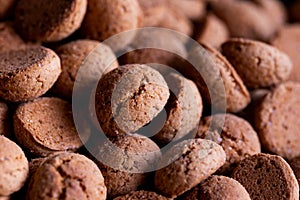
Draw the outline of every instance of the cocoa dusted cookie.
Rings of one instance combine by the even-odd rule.
[[[287,80],[292,70],[292,64],[290,58],[284,53],[275,47],[274,47],[262,42],[246,39],[238,38],[234,38],[229,40],[222,45],[222,52],[228,60],[236,70],[248,88],[259,88],[272,86],[280,83]]]
[[[21,50],[16,50],[7,52],[0,54],[0,97],[6,100],[15,102],[26,101],[36,98],[44,94],[50,89],[57,79],[61,71],[60,59],[52,50],[39,46],[35,47],[32,47]]]
[[[206,9],[206,5],[205,1],[201,0],[168,0],[168,3],[176,8],[180,10],[191,20],[199,21],[205,14],[206,12],[205,7]]]
[[[20,0],[17,5],[15,13],[16,25],[19,31],[24,38],[28,40],[37,41],[49,42],[58,41],[63,39],[67,37],[77,30],[80,26],[83,20],[87,7],[87,0],[46,0],[42,1],[36,0]]]
[[[189,36],[192,34],[193,30],[193,26],[191,22],[185,14],[179,9],[175,7],[168,7],[165,12],[163,18],[159,24],[158,23],[158,27],[160,27],[170,29],[186,35]]]
[[[201,29],[198,38],[197,36],[197,41],[200,43],[208,45],[213,47],[217,49],[219,49],[222,43],[226,41],[229,37],[229,32],[227,26],[226,28],[226,24],[212,13],[209,13],[205,18],[201,25]]]
[[[0,135],[3,135],[10,138],[12,129],[11,131],[12,124],[11,122],[9,109],[6,103],[1,101],[0,102]]]
[[[82,144],[75,127],[73,120],[71,104],[58,98],[44,97],[45,98],[40,98],[28,103],[21,104],[17,109],[14,116],[14,127],[15,135],[21,145],[34,154],[43,157],[59,151],[76,151]]]
[[[72,99],[72,94],[73,88],[77,73],[82,64],[92,51],[96,52],[99,47],[100,54],[98,58],[94,58],[98,60],[97,65],[91,73],[99,75],[109,71],[118,67],[118,63],[116,60],[111,66],[105,66],[105,59],[107,59],[108,54],[115,57],[111,51],[109,47],[96,41],[90,40],[76,40],[78,41],[73,41],[64,45],[60,46],[56,51],[61,60],[62,73],[60,75],[55,85],[53,91],[54,89],[55,94],[65,99]],[[85,78],[88,79],[88,77]],[[99,79],[99,77],[96,78]]]
[[[204,200],[221,200],[219,199],[226,200],[251,200],[251,199],[248,193],[244,187],[237,181],[231,178],[223,176],[216,176],[214,175],[209,178],[183,195],[178,199],[187,200],[193,200],[197,199]]]
[[[4,19],[5,18],[9,16],[7,15],[10,15],[16,2],[18,1],[14,0],[0,0],[0,19]]]
[[[233,172],[232,177],[243,185],[249,194],[252,200],[268,200],[272,199],[285,200],[299,200],[299,187],[295,176],[292,170],[286,161],[282,157],[275,155],[262,154],[258,154],[247,158],[243,160]]]
[[[103,145],[99,146],[94,154],[97,160],[95,160],[103,175],[105,180],[105,184],[107,187],[107,193],[109,198],[113,198],[122,195],[124,195],[132,191],[136,191],[139,187],[143,187],[144,184],[149,184],[148,179],[151,174],[147,172],[153,171],[157,161],[161,155],[159,147],[150,139],[146,137],[136,134],[130,134],[126,135],[121,135],[117,137],[110,139],[110,141],[106,141]]]
[[[138,191],[133,191],[126,195],[115,198],[114,200],[170,200],[170,199],[156,193],[151,191],[147,191],[142,190]]]
[[[211,1],[211,6],[214,13],[221,19],[225,22],[230,32],[231,37],[242,37],[260,40],[267,41],[274,35],[276,30],[274,28],[272,21],[265,10],[261,8],[261,7],[250,1],[227,1]]]
[[[290,24],[282,27],[274,38],[271,43],[276,47],[287,54],[290,58],[293,64],[293,68],[291,73],[289,77],[289,80],[294,81],[300,81],[300,58],[298,52],[300,45],[299,39],[300,37],[300,25],[298,24]]]
[[[231,172],[241,160],[248,156],[256,154],[261,152],[260,143],[259,139],[257,134],[249,123],[245,120],[231,114],[218,114],[206,117],[201,120],[196,137],[197,138],[209,139],[217,143],[222,146],[226,154],[226,162],[218,171],[218,173],[227,174]]]
[[[157,71],[146,65],[133,64],[131,65],[124,65],[102,76],[98,84],[95,96],[95,106],[97,118],[104,133],[110,136],[116,136],[120,134],[131,133],[136,131],[151,121],[155,117],[157,116],[164,107],[169,97],[169,89],[167,84],[162,75]]]
[[[68,199],[81,200],[83,199],[92,200],[96,199],[101,200],[106,200],[106,188],[103,177],[96,164],[86,157],[82,155],[73,153],[62,153],[53,156],[44,161],[34,174],[30,181],[26,198],[32,200],[46,200],[50,199],[55,200],[64,200]]]
[[[24,153],[20,147],[17,144],[3,136],[0,136],[0,178],[1,176],[0,183],[0,197],[3,196],[8,196],[13,193],[21,189],[21,188],[24,184],[27,178],[29,169],[28,166],[28,161]]]
[[[263,148],[268,151],[279,155],[286,158],[290,159],[300,155],[300,148],[299,144],[300,140],[299,135],[300,135],[299,130],[300,124],[299,119],[300,115],[300,111],[299,100],[300,84],[295,82],[287,82],[277,86],[274,90],[267,94],[258,107],[256,111],[255,118],[255,125],[262,143]]]
[[[195,129],[199,123],[202,113],[203,108],[202,101],[200,94],[196,85],[190,80],[183,77],[181,74],[171,73],[165,78],[171,91],[174,93],[172,98],[169,98],[168,102],[166,106],[167,118],[162,129],[153,137],[153,140],[160,144],[166,144],[172,141],[177,140],[185,136]]]
[[[216,143],[209,140],[197,139],[190,139],[177,144],[168,150],[162,157],[161,161],[161,165],[170,164],[155,172],[155,187],[158,192],[168,197],[173,198],[180,195],[194,187],[203,181],[216,171],[225,163],[226,157],[225,153],[221,146]]]
[[[141,9],[137,0],[124,0],[120,1],[102,0],[89,0],[87,12],[81,30],[82,34],[86,37],[92,39],[103,41],[119,33],[130,30],[136,29],[141,27],[143,22],[143,14]],[[113,45],[122,48],[131,42],[134,37],[134,34],[127,34],[126,37],[117,38]]]
[[[7,51],[19,49],[24,46],[25,46],[25,43],[15,31],[12,26],[12,23],[8,22],[1,22],[0,25],[0,53]],[[1,10],[1,5],[0,7]],[[5,1],[7,0],[3,0]],[[1,1],[0,3],[1,4]]]
[[[235,70],[232,66],[223,55],[213,48],[203,44],[201,45],[207,50],[209,57],[210,55],[211,60],[216,66],[219,70],[219,72],[218,72],[221,76],[223,81],[225,92],[226,97],[220,97],[226,99],[226,110],[229,112],[237,112],[245,108],[250,102],[250,95],[247,89],[242,80]],[[203,92],[204,98],[208,99],[207,98],[207,96],[212,95],[205,92]],[[215,74],[216,77],[219,74]]]
[[[150,27],[157,26],[162,19],[166,10],[167,4],[167,0],[151,0],[153,1],[145,0],[138,0],[139,5],[142,10],[144,15],[143,24],[144,27]]]

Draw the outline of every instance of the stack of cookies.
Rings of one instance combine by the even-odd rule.
[[[169,200],[173,199],[180,200],[299,200],[300,160],[300,60],[298,53],[300,46],[300,1],[260,0],[0,0],[0,200]]]

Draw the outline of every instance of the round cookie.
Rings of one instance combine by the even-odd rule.
[[[107,141],[102,145],[96,149],[96,156],[97,160],[95,161],[100,169],[104,177],[107,188],[107,193],[109,198],[113,198],[122,195],[124,195],[132,191],[136,191],[140,187],[147,183],[150,173],[147,173],[149,170],[152,171],[151,167],[154,166],[158,159],[161,155],[159,147],[151,140],[148,138],[140,135],[134,134],[127,135],[121,135],[117,137],[113,138],[109,141]]]
[[[12,10],[16,2],[16,0],[0,0],[0,19],[4,19],[4,18],[8,17],[8,14],[9,16],[11,12],[12,14]]]
[[[287,82],[278,86],[272,91],[266,95],[259,107],[257,108],[255,116],[255,125],[262,143],[263,148],[268,151],[279,155],[286,158],[290,159],[300,155],[300,145],[299,147],[300,137],[299,130],[300,124],[299,120],[300,114],[299,97],[300,87],[300,83],[291,82]]]
[[[261,42],[247,39],[234,38],[229,40],[222,45],[222,52],[235,69],[242,79],[247,87],[252,88],[259,88],[272,86],[280,83],[287,80],[292,70],[292,65],[291,61],[287,55],[279,50],[277,48]]]
[[[114,200],[170,200],[170,199],[160,195],[154,192],[150,191],[147,191],[141,190],[139,191],[133,191],[126,195],[115,198]]]
[[[162,19],[164,15],[164,13],[166,9],[166,5],[167,1],[165,0],[150,0],[152,1],[146,0],[138,0],[138,2],[144,15],[143,23],[143,27],[150,27],[157,26]]]
[[[3,136],[10,137],[11,135],[11,129],[12,125],[10,117],[9,109],[6,103],[0,101],[0,135],[5,135]]]
[[[73,153],[62,153],[53,156],[47,159],[37,170],[31,179],[29,185],[27,195],[27,199],[34,200],[48,200],[46,199],[59,200],[73,199],[76,200],[89,199],[106,200],[106,188],[103,177],[100,171],[96,165],[89,159],[82,155]]]
[[[159,24],[157,25],[160,27],[170,29],[184,34],[188,36],[192,35],[193,31],[193,26],[191,22],[183,12],[177,8],[173,7],[168,7],[164,14],[163,18]]]
[[[8,196],[13,193],[21,189],[21,188],[24,184],[27,178],[29,169],[28,168],[28,161],[24,153],[20,147],[17,144],[3,136],[0,136],[0,175],[1,179],[0,184],[0,196]]]
[[[217,172],[221,174],[226,174],[231,173],[238,163],[246,157],[252,155],[256,154],[261,152],[260,143],[259,139],[257,134],[248,122],[243,119],[238,117],[231,114],[216,114],[216,115],[203,118],[200,123],[197,134],[196,133],[196,138],[208,139],[213,141],[217,143],[222,146],[226,154],[226,161],[224,165]],[[222,123],[224,118],[225,120],[223,125]]]
[[[86,16],[82,25],[81,31],[84,36],[88,38],[103,41],[110,37],[122,32],[139,28],[142,26],[143,14],[137,0],[124,0],[120,1],[102,0],[89,0],[88,9]],[[116,40],[112,45],[122,48],[132,41],[135,35],[127,34],[125,38],[115,38]]]
[[[106,69],[103,68],[107,67],[105,65],[106,53],[111,55],[109,56],[114,56],[114,55],[110,48],[96,41],[88,40],[76,40],[78,41],[73,41],[64,45],[60,46],[56,51],[61,60],[62,73],[60,75],[53,89],[54,93],[60,97],[70,100],[72,98],[72,94],[74,83],[76,79],[76,75],[81,65],[84,61],[95,48],[101,48],[101,54],[97,58],[97,67],[102,69],[94,68],[93,74],[98,74],[96,75],[102,74],[118,67],[118,62],[116,61],[110,66]]]
[[[21,47],[25,46],[25,43],[15,31],[13,28],[11,23],[9,22],[0,22],[0,53],[7,51],[20,49]],[[3,0],[6,1],[8,0]],[[0,7],[1,10],[1,5]],[[1,1],[0,3],[1,4]]]
[[[167,163],[172,163],[167,166],[155,172],[155,177],[154,179],[156,190],[160,193],[168,197],[173,198],[180,195],[194,187],[207,178],[216,171],[220,167],[225,163],[226,157],[225,153],[221,146],[212,141],[200,139],[190,139],[177,144],[167,151],[165,155],[163,155],[161,161],[164,165],[167,161]],[[172,160],[175,158],[175,161]]]
[[[208,45],[213,47],[214,48],[219,49],[222,43],[226,41],[229,37],[229,33],[228,29],[223,21],[222,21],[212,13],[209,13],[205,18],[203,23],[201,24],[201,28],[198,38],[197,36],[197,41],[200,43]]]
[[[300,37],[300,25],[298,24],[290,24],[282,27],[278,32],[276,36],[272,41],[271,44],[287,54],[290,58],[293,64],[293,68],[291,73],[289,77],[289,80],[294,81],[300,81],[300,58],[298,52],[300,45],[299,39]]]
[[[58,98],[43,97],[27,103],[21,104],[17,109],[14,116],[14,127],[15,135],[21,145],[37,156],[47,156],[53,153],[61,151],[74,151],[81,147],[82,143],[76,130],[73,120],[71,104]]]
[[[221,200],[219,199],[226,200],[251,200],[249,195],[245,188],[237,181],[231,178],[230,178],[223,176],[212,176],[206,180],[205,181],[186,193],[180,198],[178,199],[187,200],[193,200],[197,199],[204,200]]]
[[[275,31],[272,21],[267,14],[264,9],[250,1],[211,1],[211,6],[214,13],[221,19],[225,22],[229,30],[231,37],[241,37],[255,39],[265,41],[267,41],[274,35]]]
[[[205,14],[206,10],[205,11],[206,7],[205,1],[201,0],[168,0],[168,3],[178,9],[182,11],[190,20],[194,20],[197,21],[201,19]]]
[[[42,0],[44,1],[36,0],[19,0],[16,9],[15,13],[16,25],[19,31],[24,38],[28,40],[35,41],[52,42],[61,40],[67,37],[77,30],[80,26],[83,20],[84,16],[86,12],[87,4],[87,0]]]
[[[30,47],[22,50],[16,50],[7,52],[0,54],[0,97],[6,100],[16,102],[23,101],[27,101],[38,97],[44,94],[50,89],[57,79],[61,71],[60,59],[52,50],[39,46],[34,47]]]
[[[240,77],[235,70],[223,55],[213,48],[203,44],[202,45],[207,51],[212,60],[218,68],[222,78],[225,90],[226,97],[222,97],[226,99],[226,110],[229,112],[237,112],[245,108],[250,102],[250,95],[248,91]],[[203,92],[204,98],[208,98],[206,97],[209,96],[208,92]]]
[[[151,121],[155,117],[157,116],[164,107],[167,102],[169,95],[169,89],[167,84],[161,74],[157,71],[146,65],[132,64],[134,65],[124,65],[102,76],[98,84],[95,96],[95,105],[97,118],[101,127],[105,134],[112,136],[127,133],[133,133]]]
[[[243,160],[233,172],[232,177],[243,185],[253,200],[267,200],[271,199],[294,200],[299,200],[299,187],[295,175],[290,167],[282,157],[274,155],[262,154],[258,154],[247,158]]]
[[[166,108],[167,114],[167,118],[162,129],[153,137],[153,140],[160,144],[166,144],[172,141],[177,140],[185,136],[195,129],[199,123],[202,113],[203,106],[201,97],[197,87],[192,81],[187,79],[180,75],[175,73],[171,73],[165,78],[171,91],[174,93],[173,98],[169,98]]]

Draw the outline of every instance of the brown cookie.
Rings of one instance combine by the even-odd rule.
[[[40,96],[47,92],[50,89],[57,79],[61,71],[60,59],[52,50],[39,46],[35,47],[31,47],[26,49],[20,50],[11,51],[0,54],[0,97],[6,100],[15,102],[31,100]]]
[[[200,120],[202,113],[203,106],[201,97],[197,87],[192,81],[187,79],[180,75],[175,73],[170,73],[166,78],[166,80],[170,89],[174,94],[172,98],[169,98],[166,108],[167,114],[167,118],[162,129],[153,137],[153,140],[160,144],[166,144],[172,141],[177,140],[185,136],[189,133],[196,128]]]
[[[86,12],[87,4],[87,0],[46,0],[42,1],[38,0],[20,0],[17,5],[15,18],[16,20],[16,25],[19,31],[24,38],[28,40],[35,41],[52,42],[61,40],[67,37],[77,30],[80,26]]]
[[[237,181],[231,178],[223,176],[211,176],[211,177],[189,191],[180,198],[178,199],[187,200],[193,200],[197,199],[204,200],[221,200],[219,199],[226,200],[251,200],[249,195],[245,188]]]
[[[229,37],[229,33],[228,29],[223,21],[222,21],[212,13],[209,13],[205,18],[203,24],[202,22],[199,35],[197,38],[197,42],[205,44],[214,47],[214,48],[219,49],[222,43],[226,41]]]
[[[6,103],[0,101],[0,135],[5,135],[3,136],[10,137],[11,135],[11,129],[12,125],[10,117],[9,109]]]
[[[103,41],[110,37],[122,32],[142,27],[143,14],[137,0],[124,0],[120,1],[102,0],[89,0],[88,9],[86,16],[81,29],[82,34],[86,37],[92,39]],[[123,47],[132,41],[134,34],[127,34],[125,38],[117,38],[113,45]]]
[[[146,0],[138,0],[138,2],[142,10],[144,15],[143,24],[144,27],[150,27],[157,26],[162,19],[166,10],[166,6],[167,1],[165,0],[150,0],[152,1]]]
[[[157,160],[161,155],[159,147],[151,140],[148,138],[140,135],[134,134],[128,135],[121,135],[110,140],[112,141],[107,141],[102,145],[96,149],[96,156],[97,160],[95,161],[100,169],[104,177],[107,188],[107,193],[109,198],[113,198],[122,195],[124,195],[132,191],[135,191],[144,184],[149,183],[147,181],[150,174],[145,172],[152,171],[151,166],[154,165]]]
[[[34,100],[34,101],[22,104],[18,107],[14,116],[14,128],[15,134],[20,144],[34,154],[40,156],[46,156],[59,151],[74,151],[81,147],[82,143],[79,137],[74,124],[73,119],[71,105],[67,102],[57,98],[44,97]]]
[[[170,200],[170,199],[156,193],[151,191],[147,191],[142,190],[138,191],[133,191],[126,195],[115,198],[114,200]]]
[[[300,150],[299,141],[300,143],[299,130],[300,125],[299,120],[300,115],[300,108],[298,102],[300,101],[299,97],[300,87],[300,83],[291,82],[287,82],[278,86],[271,92],[267,94],[260,105],[257,109],[255,116],[255,125],[261,140],[263,148],[270,152],[274,153],[289,159],[300,155]]]
[[[220,167],[225,163],[226,157],[225,153],[221,146],[209,140],[197,139],[190,139],[177,144],[167,151],[167,154],[163,155],[161,161],[163,164],[168,163],[172,163],[167,166],[155,172],[155,186],[157,191],[165,196],[173,198],[180,195],[194,187],[207,178],[216,171]]]
[[[250,96],[248,91],[240,77],[235,70],[223,55],[213,48],[203,44],[202,45],[207,51],[211,59],[219,70],[218,74],[216,74],[216,76],[221,75],[223,82],[225,91],[226,105],[226,110],[229,112],[237,112],[245,108],[250,102]],[[203,92],[203,96],[209,96],[208,92]],[[225,97],[220,97],[223,98]]]
[[[97,65],[91,73],[93,73],[95,77],[97,73],[97,79],[105,72],[105,73],[114,69],[118,67],[118,62],[116,61],[110,66],[105,66],[105,62],[106,56],[113,56],[115,57],[113,53],[109,47],[96,41],[88,40],[76,40],[78,41],[73,41],[64,45],[60,46],[56,51],[61,60],[62,72],[56,83],[54,87],[54,93],[58,96],[69,100],[72,98],[72,94],[73,88],[77,73],[82,64],[92,51],[95,50],[94,53],[95,53],[99,47],[100,54],[97,58],[97,61],[93,59],[92,62],[96,62],[97,62]],[[90,64],[92,61],[86,61]],[[90,79],[87,76],[86,79]],[[86,80],[87,83],[90,80]],[[106,69],[104,68],[109,67]]]
[[[191,22],[188,18],[182,11],[175,7],[168,7],[164,14],[163,18],[161,21],[158,25],[160,27],[170,29],[184,34],[188,36],[190,36],[193,32],[193,26]]]
[[[0,25],[0,53],[7,51],[19,49],[23,46],[25,45],[25,43],[15,31],[13,28],[11,23],[9,22],[1,22]],[[4,0],[5,1],[9,2],[10,1]],[[1,1],[0,4],[1,5]],[[1,6],[0,7],[1,10]]]
[[[103,177],[101,173],[96,164],[89,159],[82,155],[73,153],[62,153],[53,156],[47,159],[37,170],[31,179],[28,189],[26,199],[35,200],[42,200],[51,199],[55,200],[64,199],[72,199],[76,200],[89,199],[106,200],[106,188]]]
[[[169,5],[173,6],[178,9],[180,10],[191,20],[199,21],[205,14],[206,12],[206,6],[205,1],[201,0],[168,0]]]
[[[235,69],[245,83],[247,87],[252,88],[259,88],[272,86],[280,83],[285,80],[287,80],[292,70],[292,65],[291,61],[287,55],[276,48],[267,44],[257,41],[246,39],[234,38],[229,40],[222,45],[222,52]]]
[[[35,158],[30,160],[29,165],[29,177],[31,177],[37,170],[42,164],[42,163],[48,159],[48,157],[42,157],[40,158]]]
[[[272,21],[267,14],[264,9],[250,1],[211,1],[212,10],[217,16],[225,22],[229,30],[232,37],[242,37],[267,41],[274,35],[275,31]]]
[[[27,178],[29,169],[28,168],[28,161],[24,153],[20,147],[17,144],[3,136],[0,136],[0,178],[1,176],[0,183],[0,196],[8,196],[13,193],[21,189],[21,188],[24,184]]]
[[[134,65],[124,65],[104,75],[99,81],[95,96],[95,105],[97,117],[100,126],[104,133],[110,136],[114,136],[126,133],[133,133],[151,121],[155,117],[157,116],[164,107],[169,97],[169,88],[162,75],[157,71],[146,65],[132,64]]]
[[[286,25],[281,28],[278,32],[276,36],[272,41],[271,43],[276,47],[287,54],[290,58],[293,64],[293,68],[289,78],[289,80],[296,81],[300,82],[300,58],[298,52],[300,45],[299,39],[300,37],[300,25],[298,24],[289,24],[291,25]]]
[[[262,154],[258,154],[247,158],[242,161],[237,168],[233,171],[232,177],[242,184],[246,189],[250,196],[252,200],[268,200],[272,199],[285,200],[299,200],[299,187],[295,175],[290,167],[282,157],[274,155]]]
[[[13,9],[16,2],[16,0],[0,0],[0,19],[2,19],[6,18],[11,14]]]
[[[248,156],[256,154],[261,152],[260,143],[259,139],[257,134],[248,122],[243,119],[238,117],[231,114],[218,114],[206,117],[201,120],[196,137],[197,138],[209,139],[217,143],[222,146],[226,154],[226,162],[218,171],[218,173],[223,174],[227,174],[231,172],[241,160]]]

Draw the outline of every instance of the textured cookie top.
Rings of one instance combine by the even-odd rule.
[[[104,75],[99,81],[95,96],[96,110],[97,117],[101,127],[106,134],[114,136],[120,134],[134,132],[149,122],[162,110],[166,103],[169,96],[169,89],[162,75],[157,71],[146,65],[132,64],[134,65],[128,65],[122,66]]]
[[[75,198],[73,197],[76,196],[76,199],[93,199],[106,200],[106,188],[104,184],[104,179],[101,173],[96,164],[89,159],[82,155],[71,153],[61,153],[53,156],[47,159],[37,170],[31,179],[28,189],[27,195],[27,199],[52,199],[54,200]]]
[[[167,151],[166,155],[163,155],[161,161],[163,165],[166,163],[172,163],[167,166],[155,172],[155,186],[157,190],[160,193],[168,197],[172,197],[173,198],[191,189],[204,180],[216,171],[220,167],[225,163],[226,157],[225,153],[221,146],[214,142],[208,140],[198,139],[193,139],[187,140],[177,144]],[[175,162],[172,160],[176,158]]]
[[[240,77],[235,70],[227,60],[226,58],[221,55],[218,51],[208,46],[203,44],[202,46],[205,48],[211,57],[212,60],[218,68],[223,81],[226,95],[226,108],[228,112],[237,112],[241,110],[247,106],[250,102],[250,95],[246,87]]]
[[[75,127],[72,114],[71,105],[67,102],[57,98],[51,98],[46,97],[38,99],[31,102],[26,103],[19,106],[14,116],[14,123],[15,131],[18,131],[17,136],[18,140],[25,146],[36,154],[44,156],[53,152],[58,151],[71,150],[75,150],[81,146],[82,144]]]
[[[266,87],[274,85],[280,83],[288,78],[291,72],[292,68],[292,64],[290,59],[287,55],[276,48],[267,44],[257,41],[247,39],[235,38],[229,40],[222,45],[222,52],[228,60],[237,71],[248,88],[255,88]]]
[[[114,200],[167,200],[170,198],[167,198],[154,192],[141,190],[139,191],[133,191],[126,195],[115,198]]]
[[[43,41],[56,41],[65,38],[74,32],[80,26],[86,11],[87,4],[87,0],[42,0],[44,1],[36,0],[20,0],[17,5],[15,13],[16,23],[18,28],[20,32],[26,40]]]
[[[17,191],[22,187],[25,182],[27,178],[29,169],[28,166],[28,161],[24,153],[20,147],[17,144],[3,136],[0,136],[0,178],[1,176],[0,185],[0,196],[8,196],[13,193]]]
[[[237,181],[231,178],[230,178],[223,176],[212,176],[182,196],[180,199],[185,200],[193,200],[197,199],[204,200],[221,200],[219,199],[226,200],[251,200],[249,195],[245,188]]]
[[[292,170],[285,160],[279,156],[264,154],[258,154],[247,158],[243,160],[233,172],[232,177],[242,184],[246,189],[250,195],[251,199],[256,200],[267,200],[271,199],[286,200],[299,200],[299,187],[295,176]]]
[[[300,84],[295,82],[287,82],[278,86],[271,92],[266,95],[261,104],[257,109],[255,116],[255,125],[262,142],[263,147],[267,150],[289,159],[300,155],[300,150],[299,141],[300,143],[299,130],[300,124],[299,119],[300,115],[300,111],[299,100]]]
[[[232,171],[233,169],[241,160],[250,155],[253,155],[261,152],[260,143],[259,139],[257,134],[251,126],[246,120],[230,114],[219,114],[207,117],[201,120],[198,131],[196,137],[211,140],[217,143],[222,146],[226,154],[226,163],[220,168],[218,172],[223,173],[227,173]],[[222,123],[224,119],[225,120],[223,125]]]

